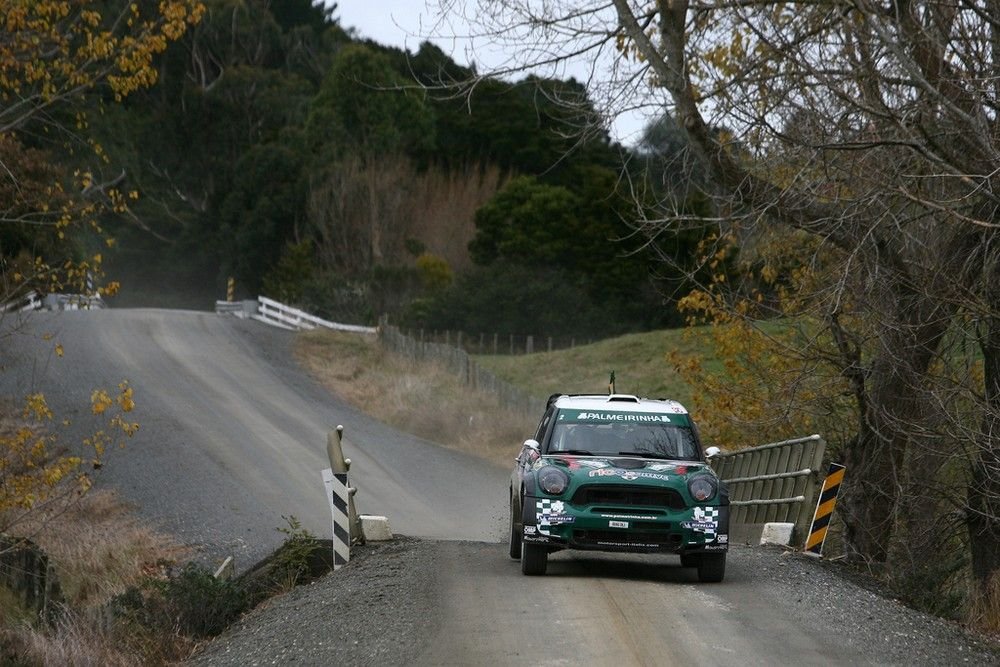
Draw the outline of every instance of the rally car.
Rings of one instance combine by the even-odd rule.
[[[605,395],[552,395],[533,438],[525,440],[511,476],[509,554],[520,561],[524,575],[541,575],[546,572],[549,553],[562,549],[679,554],[682,566],[696,568],[700,582],[720,582],[724,577],[728,545],[729,493],[708,464],[695,427],[685,407],[673,400],[640,398],[632,395],[613,394]]]

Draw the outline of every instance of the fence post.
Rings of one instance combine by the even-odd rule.
[[[804,545],[809,537],[808,533],[811,525],[813,512],[818,492],[823,483],[821,467],[825,450],[825,441],[819,434],[813,435],[812,449],[807,449],[808,461],[807,465],[813,472],[809,475],[804,493],[805,500],[802,504],[798,517],[795,522],[796,538]]]
[[[533,349],[533,336],[529,334],[526,338],[526,354],[532,354],[534,350]]]
[[[493,354],[495,357],[498,353],[498,333],[494,333],[493,338]]]

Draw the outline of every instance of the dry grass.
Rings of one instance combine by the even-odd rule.
[[[30,624],[28,614],[4,614],[8,621],[0,634],[0,645],[7,647],[7,653],[0,652],[0,659],[27,665],[122,665],[163,664],[189,651],[186,641],[176,636],[158,637],[133,627],[124,628],[107,623],[101,611],[104,604],[131,586],[138,585],[150,577],[164,577],[166,567],[185,558],[188,551],[168,537],[153,530],[136,519],[127,505],[110,491],[94,491],[83,496],[80,501],[58,510],[50,508],[17,525],[16,536],[30,537],[47,554],[59,580],[67,609],[52,628]]]
[[[990,581],[987,591],[975,598],[971,605],[968,618],[971,625],[1000,639],[1000,573],[995,573]]]
[[[326,331],[315,331],[298,336],[295,353],[301,364],[330,390],[361,410],[395,427],[435,442],[476,455],[506,467],[535,426],[536,417],[522,415],[501,407],[493,395],[468,388],[446,369],[434,363],[418,363],[381,349],[374,337]]]
[[[130,508],[112,492],[102,490],[88,493],[78,502],[58,511],[48,511],[18,526],[17,535],[31,537],[47,554],[55,566],[64,595],[70,605],[77,608],[103,604],[130,586],[137,584],[145,577],[162,575],[166,567],[186,559],[189,552],[170,538],[155,531],[135,518]]]

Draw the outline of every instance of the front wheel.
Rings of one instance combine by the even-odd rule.
[[[699,581],[707,583],[714,583],[721,582],[725,576],[726,556],[725,552],[720,554],[704,554],[700,555],[697,565],[697,570]]]
[[[512,496],[510,502],[509,552],[510,558],[516,560],[522,557],[522,533],[523,529],[518,530],[518,525],[515,520],[516,516],[516,512],[515,503]]]
[[[694,568],[698,566],[699,561],[699,557],[695,554],[682,554],[680,557],[681,566],[685,568]]]
[[[544,575],[547,568],[547,560],[548,552],[545,545],[533,544],[522,544],[521,563],[522,574],[531,576]]]

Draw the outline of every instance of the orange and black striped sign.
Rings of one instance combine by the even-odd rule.
[[[805,546],[805,551],[821,556],[828,528],[844,476],[846,467],[836,463],[832,463],[827,476],[824,482],[811,527],[809,537]]]
[[[233,277],[229,277],[227,283],[227,302],[234,302],[235,292],[235,280]]]

